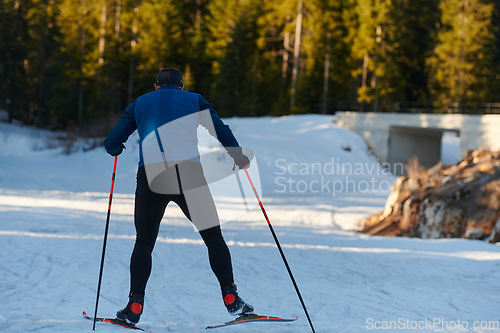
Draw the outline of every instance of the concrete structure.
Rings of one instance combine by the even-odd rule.
[[[382,163],[390,163],[391,167],[398,163],[407,164],[408,157],[417,156],[425,167],[429,167],[435,164],[440,160],[441,152],[441,138],[444,131],[454,131],[460,136],[460,158],[463,158],[467,150],[481,148],[494,151],[500,150],[500,115],[474,115],[452,114],[408,114],[360,112],[336,112],[336,123],[353,130],[363,136]]]

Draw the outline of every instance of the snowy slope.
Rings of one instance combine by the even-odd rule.
[[[381,210],[388,194],[376,187],[365,191],[361,184],[392,183],[396,178],[372,168],[375,161],[358,135],[335,125],[331,116],[306,115],[280,118],[233,118],[227,120],[241,144],[256,152],[262,181],[264,203],[284,249],[311,316],[317,332],[364,332],[373,330],[376,321],[398,324],[400,328],[391,331],[413,331],[420,324],[421,332],[453,331],[440,322],[444,320],[450,325],[467,322],[469,332],[499,332],[491,329],[473,329],[474,323],[478,326],[498,321],[500,251],[498,247],[480,241],[462,240],[434,240],[371,237],[353,232],[359,219]],[[93,313],[113,159],[101,149],[65,156],[60,149],[36,150],[31,149],[52,134],[0,123],[0,293],[0,332],[82,332],[91,330],[92,324],[80,316],[83,310]],[[230,320],[222,303],[216,280],[209,268],[206,250],[198,235],[176,207],[169,206],[154,253],[153,270],[146,296],[145,312],[139,325],[154,332],[202,332],[207,325]],[[309,326],[267,226],[259,210],[254,210],[236,221],[223,224],[224,234],[232,253],[236,282],[243,298],[254,306],[259,313],[289,317],[299,315],[299,321],[289,324],[257,323],[225,328],[229,332],[309,332]],[[128,263],[134,240],[133,199],[137,154],[137,137],[135,133],[127,143],[127,150],[119,157],[107,252],[99,311],[100,315],[111,316],[126,304],[128,285]],[[335,194],[326,190],[315,192],[322,175],[325,181],[351,182],[351,187]],[[306,191],[283,191],[278,177],[308,185]],[[98,332],[124,332],[122,328],[102,324],[97,327]],[[361,174],[348,169],[357,164],[365,171]],[[336,172],[324,172],[330,162]]]

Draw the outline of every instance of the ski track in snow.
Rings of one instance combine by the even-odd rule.
[[[346,193],[334,198],[330,196],[272,196],[272,146],[250,147],[258,153],[264,194],[263,201],[284,250],[317,332],[370,332],[366,320],[397,321],[401,318],[416,322],[441,318],[447,321],[468,321],[467,330],[437,329],[443,332],[500,332],[492,329],[472,329],[474,321],[499,321],[498,306],[500,299],[500,247],[484,242],[458,239],[432,240],[372,237],[347,230],[356,226],[356,220],[382,210],[387,193]],[[83,309],[93,316],[112,163],[102,150],[65,156],[55,149],[32,152],[33,140],[48,134],[30,135],[27,129],[0,124],[4,146],[0,148],[0,266],[0,332],[83,332],[91,330],[93,324],[81,316]],[[146,294],[145,308],[139,327],[156,332],[205,332],[206,326],[231,320],[224,307],[216,279],[209,267],[206,248],[197,233],[174,205],[169,205],[153,255],[153,270]],[[286,317],[300,316],[294,323],[251,323],[219,329],[228,332],[310,332],[310,327],[260,209],[256,208],[245,216],[223,225],[223,232],[232,254],[235,278],[241,296],[256,308],[256,313]],[[98,316],[111,317],[126,304],[129,280],[128,265],[134,242],[133,199],[137,149],[131,145],[119,160]],[[300,134],[320,137],[331,117],[305,116],[296,118],[228,119],[239,141],[262,140],[262,134],[255,127],[283,126],[279,133],[289,133],[297,123],[301,126]],[[97,332],[126,332],[121,328],[98,322]],[[305,142],[285,158],[304,159]],[[275,134],[273,139],[283,145],[281,151],[286,151],[287,136]],[[338,128],[340,144],[354,141],[345,137],[345,130]],[[429,329],[379,331],[434,332]]]

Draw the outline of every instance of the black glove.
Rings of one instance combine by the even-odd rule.
[[[109,154],[112,156],[116,156],[121,154],[124,148],[125,149],[127,148],[123,145],[125,144],[122,144],[118,151],[116,153],[114,152]]]
[[[249,158],[245,155],[242,156],[242,157],[238,159],[234,159],[235,163],[239,168],[239,169],[248,168],[250,164],[250,162]],[[233,169],[234,171],[234,168]]]

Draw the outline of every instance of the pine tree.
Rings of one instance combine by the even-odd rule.
[[[265,109],[261,110],[259,114],[264,114],[281,115],[290,113],[290,95],[293,63],[294,45],[296,29],[296,23],[298,4],[298,0],[286,0],[282,1],[264,1],[261,6],[262,10],[262,14],[258,19],[258,33],[257,46],[259,50],[260,60],[260,66],[259,95],[260,103]]]
[[[212,71],[213,79],[210,97],[213,104],[221,115],[225,116],[234,115],[244,116],[257,115],[257,90],[259,71],[259,54],[257,46],[257,20],[261,12],[259,3],[250,0],[237,3],[230,0],[215,0],[209,5],[210,17],[209,21],[218,23],[208,26],[212,36],[207,44],[208,55],[213,58]]]
[[[437,34],[436,25],[440,19],[439,0],[429,0],[425,1],[417,0],[394,0],[395,9],[390,12],[394,21],[399,23],[395,32],[395,37],[399,45],[397,51],[396,60],[403,79],[399,81],[401,92],[400,97],[403,101],[431,103],[430,92],[428,85],[428,72],[426,66],[426,59],[429,57],[437,43]]]
[[[0,0],[0,107],[8,111],[10,122],[14,116],[16,119],[23,119],[23,113],[29,108],[26,98],[23,98],[22,87],[26,82],[24,78],[27,70],[25,63],[27,52],[26,44],[28,40],[27,25],[25,15],[30,3],[23,3],[19,0]]]
[[[397,9],[391,0],[360,0],[354,5],[355,23],[349,27],[352,44],[352,58],[358,63],[357,68],[352,71],[352,76],[360,78],[357,100],[360,104],[360,110],[364,110],[364,103],[371,103],[373,111],[378,111],[378,100],[393,100],[399,93],[398,89],[401,78],[399,69],[396,60],[397,49],[400,45],[395,33],[398,31],[398,26],[391,14]]]
[[[431,75],[431,86],[434,99],[443,110],[448,110],[448,103],[460,103],[470,101],[484,101],[487,90],[487,78],[490,72],[493,53],[491,22],[493,9],[493,5],[484,3],[478,0],[442,0],[440,5],[441,13],[441,26],[438,33],[439,44],[434,48],[434,53],[427,61]]]
[[[352,81],[351,74],[352,63],[350,59],[350,50],[347,38],[348,34],[344,14],[350,8],[347,0],[316,0],[307,2],[307,16],[305,22],[305,34],[303,50],[303,61],[305,65],[302,79],[299,86],[299,92],[298,102],[306,112],[329,112],[334,109],[337,101],[345,99],[352,94],[350,82]]]

